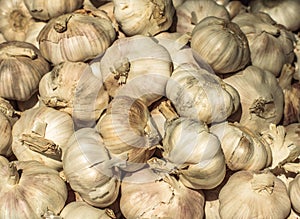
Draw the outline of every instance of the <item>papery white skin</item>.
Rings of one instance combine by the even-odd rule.
[[[91,205],[98,207],[106,207],[113,203],[117,198],[119,193],[120,179],[120,171],[116,168],[118,160],[113,160],[105,146],[99,133],[94,128],[81,128],[70,137],[67,144],[67,149],[63,157],[63,163],[64,173],[68,182],[73,190],[78,193],[83,200]]]
[[[295,178],[289,183],[288,190],[289,196],[292,204],[293,210],[294,210],[298,213],[300,213],[300,194],[299,196],[300,188],[300,174],[297,174]]]
[[[7,159],[1,156],[0,159],[0,179],[1,177],[0,186],[0,217],[5,218],[39,219],[49,210],[56,214],[58,214],[64,206],[67,199],[67,188],[65,182],[60,177],[57,171],[44,165],[39,162],[31,160],[32,161],[15,161],[10,163]]]

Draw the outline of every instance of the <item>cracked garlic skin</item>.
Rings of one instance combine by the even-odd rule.
[[[153,171],[149,169],[144,169],[125,176],[121,186],[121,196],[120,203],[121,211],[126,218],[170,218],[174,219],[191,218],[198,218],[200,219],[204,217],[204,197],[203,192],[190,189],[186,187],[174,177],[169,175],[165,176],[160,176],[159,170]]]
[[[242,13],[236,16],[231,21],[238,24],[240,28],[246,36],[248,41],[251,54],[251,64],[274,74],[276,77],[280,75],[281,70],[286,63],[292,63],[294,59],[294,48],[295,38],[292,32],[287,30],[286,28],[276,23],[268,14],[261,12],[257,13]]]
[[[225,121],[227,118],[239,108],[239,94],[232,86],[227,84],[220,78],[204,69],[198,69],[190,65],[183,64],[174,70],[166,86],[166,95],[168,99],[170,99],[179,115],[208,123]]]
[[[12,146],[13,153],[14,153],[18,160],[22,161],[31,160],[35,160],[57,170],[62,170],[62,156],[67,146],[68,138],[73,134],[74,130],[73,121],[70,115],[64,112],[59,111],[49,107],[41,106],[36,108],[32,108],[23,112],[19,120],[17,120],[13,127],[12,132],[13,137]]]
[[[64,62],[57,65],[49,72],[42,77],[39,84],[39,99],[41,103],[45,105],[67,113],[71,115],[74,121],[77,130],[79,127],[92,127],[100,117],[102,113],[107,106],[109,101],[109,97],[107,92],[102,84],[102,80],[94,75],[90,65],[82,62]]]
[[[0,97],[10,100],[25,101],[29,99],[38,89],[38,85],[41,78],[45,74],[49,71],[50,67],[49,63],[43,57],[38,49],[33,45],[26,42],[11,41],[0,44]]]
[[[136,35],[131,37],[121,38],[115,41],[105,52],[98,65],[99,67],[98,74],[103,80],[104,85],[107,89],[110,96],[113,97],[117,95],[124,95],[143,100],[148,106],[163,96],[165,96],[165,88],[167,81],[171,76],[173,64],[168,50],[158,43],[154,38],[140,35]]]
[[[67,143],[67,149],[62,159],[63,161],[63,167],[66,178],[73,190],[78,193],[83,200],[93,206],[100,207],[106,207],[113,203],[117,198],[119,193],[120,179],[120,172],[117,167],[119,161],[112,158],[105,146],[102,138],[96,130],[92,128],[81,128],[70,137]]]
[[[74,201],[76,202],[71,202],[69,203],[64,207],[59,215],[61,217],[64,219],[80,219],[84,218],[93,219],[114,219],[116,218],[112,210],[105,208],[107,209],[102,209],[96,208],[83,201]]]
[[[210,189],[215,187],[221,183],[225,176],[226,168],[225,159],[221,147],[220,142],[216,136],[210,133],[205,123],[182,117],[178,118],[167,122],[165,128],[165,135],[162,142],[163,146],[163,150],[162,154],[164,159],[173,164],[175,173],[179,175],[179,180],[187,187],[195,189]]]
[[[295,178],[289,183],[288,188],[288,192],[291,202],[293,210],[294,210],[298,213],[300,213],[300,174],[297,174]]]
[[[278,23],[283,25],[288,29],[292,31],[296,31],[299,30],[300,26],[299,12],[300,10],[300,1],[296,0],[251,0],[249,6],[251,7],[249,7],[251,12],[264,12],[270,15],[274,21],[275,20]]]
[[[216,73],[223,74],[236,72],[240,70],[249,65],[250,61],[250,51],[247,38],[240,28],[237,24],[228,20],[211,16],[204,19],[197,23],[192,32],[191,47],[194,51],[202,57],[213,69]]]
[[[168,30],[171,26],[173,22],[173,18],[175,11],[172,0],[113,0],[114,6],[114,16],[116,20],[121,28],[122,32],[124,32],[126,36],[142,35],[153,36],[158,33],[164,31]]]
[[[81,61],[86,61],[94,58],[105,51],[112,43],[116,37],[116,33],[110,20],[106,17],[89,11],[82,10],[78,10],[74,12],[61,15],[50,20],[39,33],[38,37],[39,47],[42,54],[46,59],[55,65],[65,61],[70,61],[74,62]]]
[[[234,171],[241,170],[261,170],[271,165],[272,159],[272,155],[271,150],[268,143],[257,134],[246,127],[242,126],[238,123],[234,123],[224,122],[225,123],[214,124],[209,128],[210,132],[214,134],[219,138],[228,168]]]
[[[254,131],[262,132],[269,129],[269,124],[271,123],[278,124],[281,120],[283,113],[283,92],[277,81],[276,77],[270,72],[266,71],[254,66],[248,66],[247,68],[231,76],[224,79],[223,78],[224,82],[232,86],[238,91],[240,98],[241,107],[241,111],[237,112],[230,120],[237,121],[242,125]]]
[[[24,0],[24,2],[30,14],[36,19],[46,21],[51,19],[52,18],[57,17],[63,14],[75,11],[77,9],[81,8],[83,4],[83,0],[32,0]]]
[[[36,161],[16,161],[10,162],[5,158],[1,156],[0,161],[0,218],[11,218],[34,219],[40,219],[47,211],[51,211],[57,215],[63,208],[67,199],[67,188],[65,182],[60,177],[57,171],[42,164]]]
[[[213,17],[221,18],[227,20],[229,20],[229,14],[225,7],[224,6],[219,4],[213,0],[187,0],[184,2],[176,8],[176,17],[177,15],[176,30],[177,32],[182,33],[192,32],[196,25],[202,20],[210,16],[215,16]]]
[[[116,96],[110,103],[105,114],[100,119],[96,127],[103,139],[105,145],[111,154],[117,157],[126,164],[122,168],[127,171],[134,171],[143,167],[148,159],[153,155],[155,148],[159,143],[161,136],[154,126],[150,113],[142,100],[124,96]]]
[[[220,210],[219,208],[221,219],[230,219],[234,218],[238,219],[247,218],[256,218],[261,219],[265,218],[280,219],[286,218],[290,214],[291,204],[285,184],[278,178],[269,171],[252,172],[250,171],[238,171],[233,174],[222,188],[219,194]]]

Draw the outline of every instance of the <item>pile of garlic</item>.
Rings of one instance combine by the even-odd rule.
[[[262,218],[295,219],[300,217],[300,17],[300,1],[295,0],[73,0],[0,0],[0,144],[0,218],[44,219],[111,218],[117,219],[154,218],[191,219]]]

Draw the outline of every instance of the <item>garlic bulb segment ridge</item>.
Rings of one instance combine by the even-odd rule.
[[[74,121],[76,128],[91,126],[95,125],[101,114],[107,106],[109,101],[109,97],[107,92],[102,84],[102,80],[93,74],[91,65],[81,62],[69,62],[67,61],[54,66],[52,70],[43,76],[39,84],[39,100],[45,105],[67,113],[71,115]]]
[[[134,171],[143,167],[148,159],[153,155],[155,148],[159,143],[161,137],[157,129],[154,127],[153,122],[148,109],[144,102],[139,99],[135,99],[127,96],[116,96],[110,103],[105,114],[100,119],[96,127],[103,139],[105,145],[111,154],[119,158],[124,164],[119,168],[121,168],[127,171]]]
[[[242,13],[236,16],[231,21],[238,24],[240,28],[247,37],[251,54],[251,61],[252,65],[256,66],[263,69],[271,72],[277,77],[279,75],[284,64],[288,63],[292,63],[294,59],[294,48],[295,38],[292,32],[288,30],[282,26],[277,24],[269,15],[265,13],[260,12],[258,13]]]
[[[129,175],[125,175],[124,179],[121,186],[121,196],[120,203],[121,211],[126,218],[171,218],[175,219],[188,218],[203,218],[204,214],[204,196],[201,190],[198,191],[187,188],[173,176],[169,175],[161,178],[159,170],[142,169]]]
[[[222,188],[219,195],[220,209],[220,215],[222,219],[243,218],[270,218],[278,219],[287,218],[291,209],[291,204],[285,184],[283,182],[270,172],[266,170],[257,172],[249,171],[239,171],[233,174]]]
[[[300,2],[297,0],[251,0],[250,3],[250,11],[253,12],[263,12],[269,14],[272,18],[274,20],[278,23],[283,25],[288,29],[292,31],[296,31],[300,29],[300,21],[299,16],[300,6]]]
[[[120,172],[117,166],[118,160],[111,157],[103,142],[102,138],[96,130],[92,128],[81,128],[74,133],[69,139],[67,145],[67,149],[63,157],[63,167],[66,178],[73,190],[79,194],[82,199],[90,205],[103,208],[108,206],[114,202],[117,198],[119,193],[120,179]]]
[[[0,217],[5,218],[38,219],[48,211],[58,214],[63,208],[67,199],[67,188],[65,182],[60,177],[57,171],[44,165],[39,162],[31,160],[32,161],[16,161],[10,162],[5,158],[1,156],[0,159],[0,176],[1,180],[0,185]]]
[[[174,70],[166,86],[166,97],[171,101],[179,115],[208,123],[225,121],[227,118],[239,108],[239,94],[232,86],[227,84],[220,78],[204,69],[197,69],[192,66],[187,64],[184,64]]]
[[[211,0],[187,0],[184,2],[176,8],[176,17],[177,15],[176,30],[177,32],[182,33],[192,32],[196,24],[207,17],[212,16],[219,18],[226,19],[224,20],[229,20],[229,14],[225,7],[222,5],[215,2],[217,1]]]
[[[100,74],[103,80],[104,85],[107,89],[110,96],[113,97],[117,95],[124,95],[143,100],[148,105],[149,105],[163,96],[165,96],[165,87],[167,82],[171,75],[173,66],[171,57],[167,49],[158,43],[154,38],[140,35],[137,35],[132,37],[121,38],[115,41],[106,51],[100,61],[100,70],[98,74]]]
[[[52,18],[57,17],[63,14],[72,12],[82,7],[83,3],[83,0],[54,0],[56,1],[50,0],[24,0],[24,2],[30,14],[36,19],[46,21]]]
[[[38,84],[42,76],[48,72],[50,68],[49,64],[43,57],[38,49],[33,45],[29,43],[23,42],[11,41],[0,44],[0,97],[11,100],[24,101],[29,99],[38,89]]]
[[[74,133],[73,121],[70,115],[64,112],[59,111],[49,107],[43,106],[36,108],[32,108],[23,112],[19,120],[14,125],[12,131],[13,138],[12,147],[13,152],[19,161],[36,160],[48,166],[58,170],[62,170],[62,156],[67,146],[68,138]]]
[[[91,59],[104,52],[112,43],[116,37],[116,33],[110,20],[105,17],[100,17],[95,13],[83,10],[78,10],[72,13],[67,13],[52,19],[48,22],[40,32],[38,36],[39,47],[42,54],[45,58],[55,65],[65,61],[86,61]]]
[[[114,16],[118,23],[122,31],[127,36],[141,35],[152,36],[160,32],[168,30],[171,26],[173,22],[173,18],[175,11],[172,0],[113,0],[114,6]]]
[[[195,53],[199,54],[213,69],[216,73],[223,74],[236,72],[240,70],[249,65],[250,61],[250,51],[247,38],[238,25],[235,23],[224,19],[211,16],[204,19],[197,23],[192,33],[191,47]]]
[[[281,120],[283,113],[283,92],[275,76],[271,72],[263,70],[257,67],[251,65],[245,69],[231,76],[224,79],[223,78],[224,82],[230,85],[235,88],[238,92],[240,97],[241,108],[241,112],[237,112],[236,117],[232,119],[238,122],[249,129],[260,132],[269,129],[269,124],[271,123],[278,124]]]
[[[64,207],[59,215],[61,217],[64,219],[80,219],[84,218],[93,219],[116,219],[116,217],[111,209],[106,208],[104,209],[96,208],[83,201],[74,201],[76,202],[71,202]]]
[[[225,176],[226,167],[224,155],[220,146],[220,142],[216,136],[209,132],[208,128],[205,123],[183,117],[179,117],[175,119],[167,121],[165,131],[165,135],[162,141],[163,149],[162,154],[167,163],[166,168],[170,162],[171,169],[169,171],[178,175],[180,181],[187,187],[195,189],[210,189],[215,187],[221,183]]]
[[[267,167],[271,164],[272,159],[272,155],[271,150],[268,143],[258,135],[245,127],[244,127],[237,123],[233,123],[223,122],[225,123],[214,124],[209,128],[210,132],[214,134],[219,138],[228,168],[234,171],[241,170],[261,170]]]

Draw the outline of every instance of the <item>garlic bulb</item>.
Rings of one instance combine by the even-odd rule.
[[[24,2],[30,14],[36,19],[46,21],[52,18],[57,17],[63,14],[75,11],[77,9],[81,8],[83,4],[83,0],[55,0],[57,1],[49,0],[24,0]]]
[[[36,161],[17,161],[9,162],[5,157],[0,157],[0,218],[11,218],[34,219],[40,219],[48,210],[58,214],[64,206],[67,199],[67,188],[65,182],[60,177],[57,171],[46,166]]]
[[[283,25],[288,29],[292,31],[296,31],[299,30],[300,26],[299,12],[300,10],[300,2],[297,0],[251,0],[250,3],[250,11],[253,12],[264,12],[270,15],[274,21],[275,20],[278,23]]]
[[[113,203],[117,198],[119,192],[120,180],[119,182],[120,173],[116,167],[117,165],[117,161],[112,159],[108,151],[105,147],[102,138],[96,130],[92,128],[83,128],[76,131],[69,139],[65,153],[63,157],[63,163],[64,173],[68,182],[73,190],[78,193],[83,200],[91,205],[99,207],[106,207]]]
[[[125,96],[116,96],[110,103],[105,114],[100,119],[96,127],[103,139],[105,145],[111,154],[119,158],[124,164],[124,166],[120,167],[127,171],[133,171],[144,166],[146,161],[153,155],[155,147],[158,145],[161,138],[158,132],[154,126],[147,107],[140,99],[136,99]]]
[[[300,174],[296,174],[298,175],[289,183],[288,191],[292,206],[294,210],[298,213],[300,213],[300,201],[299,197],[300,187]]]
[[[37,32],[39,32],[45,23],[43,22],[37,21],[33,19],[25,5],[23,0],[17,0],[9,1],[1,0],[0,3],[1,7],[0,8],[0,31],[4,37],[8,41],[24,41],[32,43],[36,46],[38,42],[33,38],[37,37]]]
[[[173,5],[172,0],[113,0],[114,6],[114,15],[122,30],[127,36],[140,35],[148,35],[152,36],[158,33],[169,29],[173,21],[173,16],[175,12],[175,9]]]
[[[68,138],[74,133],[73,120],[67,113],[59,111],[49,107],[42,106],[37,108],[32,108],[22,113],[20,119],[16,121],[13,127],[12,132],[13,137],[12,148],[13,151],[18,160],[22,161],[31,160],[36,160],[46,165],[58,170],[62,170],[62,155],[67,146]]]
[[[183,116],[208,123],[224,121],[234,112],[239,108],[239,95],[233,87],[225,83],[217,76],[204,69],[197,69],[192,66],[187,64],[184,64],[174,70],[166,86],[166,96],[174,105],[177,112],[180,116]]]
[[[196,24],[200,22],[202,20],[207,17],[212,16],[226,20],[229,20],[229,15],[225,7],[222,5],[217,4],[214,0],[186,0],[183,4],[179,5],[176,9],[176,14],[177,18],[176,29],[177,32],[182,33],[192,32]]]
[[[96,77],[92,72],[92,67],[86,63],[80,62],[68,62],[68,61],[57,65],[49,72],[42,77],[39,84],[39,98],[41,102],[47,106],[69,113],[75,122],[76,128],[83,127],[92,127],[100,117],[102,113],[107,106],[109,101],[109,97],[107,92],[102,84],[101,78]]]
[[[266,218],[279,219],[286,218],[289,214],[291,209],[291,205],[285,184],[269,171],[254,172],[248,171],[238,171],[231,176],[226,184],[222,188],[219,195],[220,209],[220,215],[222,219],[243,218]]]
[[[96,208],[90,205],[83,201],[75,201],[77,202],[72,202],[66,205],[62,210],[60,214],[60,216],[64,219],[80,219],[84,218],[93,219],[114,219],[116,218],[113,212],[109,209],[102,209]]]
[[[105,13],[103,12],[102,16],[93,12],[82,10],[77,10],[77,11],[59,16],[50,20],[41,31],[38,36],[39,47],[43,56],[55,65],[65,61],[86,61],[93,58],[102,53],[110,46],[115,39],[116,33],[111,22]]]
[[[38,84],[42,76],[49,71],[50,67],[49,63],[45,60],[38,49],[33,45],[29,43],[23,42],[11,41],[0,44],[0,70],[1,68],[0,77],[0,96],[7,99],[22,101],[28,100],[38,89]]]
[[[204,196],[202,191],[198,191],[187,188],[179,181],[175,179],[175,177],[168,175],[164,177],[160,176],[159,170],[153,171],[146,169],[138,171],[124,177],[121,187],[121,195],[120,204],[121,210],[125,218],[170,218],[174,219],[191,218],[203,218],[204,214]]]
[[[270,148],[267,142],[254,132],[244,127],[237,123],[233,123],[223,122],[225,123],[215,124],[210,127],[210,132],[214,134],[219,138],[228,168],[234,171],[239,170],[261,170],[267,167],[271,164],[272,160],[272,153]]]
[[[236,16],[231,20],[237,24],[247,37],[251,54],[251,61],[252,65],[259,67],[263,69],[272,72],[276,76],[278,76],[284,64],[288,63],[292,63],[294,59],[294,47],[295,39],[293,33],[287,30],[282,26],[279,25],[267,14],[261,12],[259,13],[243,13]]]
[[[103,82],[108,91],[110,96],[123,95],[141,99],[148,105],[149,105],[163,96],[165,96],[165,86],[172,72],[172,60],[167,50],[163,46],[158,44],[154,38],[140,35],[137,35],[132,37],[121,38],[115,41],[106,51],[100,61],[100,71],[98,74],[103,78]]]
[[[0,144],[0,155],[7,156],[11,155],[12,153],[11,145],[12,139],[12,127],[9,120],[7,118],[4,114],[0,113],[0,137],[1,135]]]
[[[241,108],[241,112],[238,112],[234,121],[239,121],[241,125],[246,127],[251,130],[260,132],[268,129],[270,123],[278,124],[282,118],[283,110],[283,92],[277,81],[276,77],[271,73],[254,66],[248,66],[247,68],[231,76],[224,79],[223,78],[224,82],[230,85],[235,88],[238,92],[240,97]]]
[[[223,74],[228,73],[232,73],[242,69],[250,63],[250,51],[247,39],[245,35],[241,30],[238,25],[230,21],[221,18],[213,17],[207,17],[196,24],[195,28],[193,29],[191,43],[191,48],[203,58],[214,70],[217,73]]]

